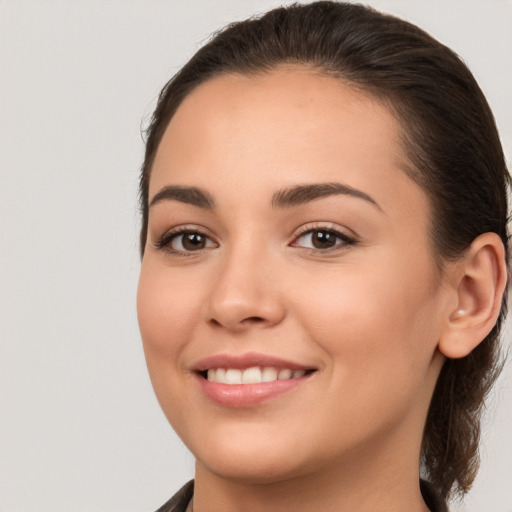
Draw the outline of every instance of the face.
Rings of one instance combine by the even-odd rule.
[[[168,420],[198,460],[198,467],[222,477],[265,482],[354,467],[393,453],[395,461],[412,455],[418,462],[422,427],[440,365],[437,347],[447,300],[428,237],[429,205],[424,192],[404,174],[397,122],[384,106],[337,80],[296,68],[251,77],[237,76],[218,77],[198,87],[185,100],[169,124],[158,150],[150,179],[148,239],[142,264],[138,296],[138,312],[146,359],[155,392]]]

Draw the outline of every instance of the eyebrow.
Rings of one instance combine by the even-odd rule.
[[[283,208],[301,205],[312,201],[318,199],[334,195],[345,195],[361,199],[375,206],[381,211],[383,211],[379,204],[369,195],[359,190],[337,182],[324,183],[307,185],[299,185],[289,188],[281,190],[274,194],[271,205],[275,208]]]
[[[382,211],[378,203],[370,196],[366,193],[352,187],[335,182],[325,183],[294,186],[290,188],[280,190],[273,195],[271,203],[274,208],[284,208],[301,205],[322,198],[334,195],[345,195],[361,199],[373,205]],[[163,201],[170,200],[177,201],[196,206],[204,209],[211,210],[215,209],[215,202],[213,198],[207,191],[193,186],[169,185],[162,188],[152,199],[149,205],[151,207]]]
[[[211,210],[215,208],[215,203],[212,197],[208,192],[197,187],[176,185],[169,185],[162,188],[152,199],[149,205],[151,207],[163,201],[172,200],[190,204],[204,209]]]

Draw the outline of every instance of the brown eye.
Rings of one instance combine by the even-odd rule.
[[[172,252],[181,253],[193,252],[217,246],[209,237],[202,233],[194,231],[184,231],[165,236],[157,245],[160,248],[166,248]]]
[[[319,249],[325,249],[330,248],[335,246],[337,242],[337,237],[334,233],[326,231],[314,231],[311,236],[311,242],[313,247]]]
[[[326,250],[344,247],[355,243],[354,239],[344,234],[337,231],[326,229],[312,229],[301,235],[292,245],[294,246],[317,250]]]
[[[198,233],[187,233],[182,235],[181,234],[181,244],[184,250],[189,251],[193,251],[197,250],[202,249],[206,246],[206,237]],[[180,237],[177,237],[179,241]]]

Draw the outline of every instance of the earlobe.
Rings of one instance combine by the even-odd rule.
[[[441,353],[449,358],[461,358],[467,355],[487,336],[494,326],[499,315],[503,296],[507,281],[507,270],[505,250],[500,237],[494,233],[485,233],[475,239],[460,261],[456,262],[453,270],[455,277],[454,285],[457,296],[457,305],[452,311],[448,312],[448,318],[440,339],[438,347]]]

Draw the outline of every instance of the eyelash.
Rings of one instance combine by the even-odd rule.
[[[177,228],[167,232],[157,239],[154,245],[159,250],[164,250],[174,255],[183,256],[189,256],[201,251],[201,249],[194,251],[190,251],[175,249],[171,246],[172,242],[181,236],[188,235],[197,235],[202,237],[206,240],[212,241],[211,237],[206,234],[202,231],[196,228],[188,227],[184,226],[184,227]],[[208,247],[209,250],[211,247]]]
[[[350,236],[331,226],[318,224],[313,226],[310,225],[305,227],[296,235],[294,240],[290,245],[293,247],[301,247],[297,245],[297,241],[309,235],[313,235],[315,233],[321,233],[334,236],[335,238],[339,240],[334,247],[325,248],[321,249],[317,248],[310,248],[302,247],[305,249],[317,253],[328,253],[342,250],[354,245],[357,244],[357,238]]]
[[[290,246],[295,247],[302,247],[296,243],[301,239],[307,236],[316,233],[322,233],[333,236],[340,241],[333,247],[324,248],[304,247],[302,248],[312,252],[319,253],[328,253],[342,250],[357,243],[356,239],[330,226],[322,225],[316,225],[314,226],[305,226],[299,233],[295,235],[294,239]],[[181,236],[188,235],[197,235],[216,244],[209,236],[199,229],[185,226],[167,232],[157,239],[154,245],[159,250],[164,250],[174,255],[183,256],[190,256],[197,252],[198,253],[206,249],[216,248],[214,247],[204,247],[194,251],[175,249],[171,246],[172,242]]]

